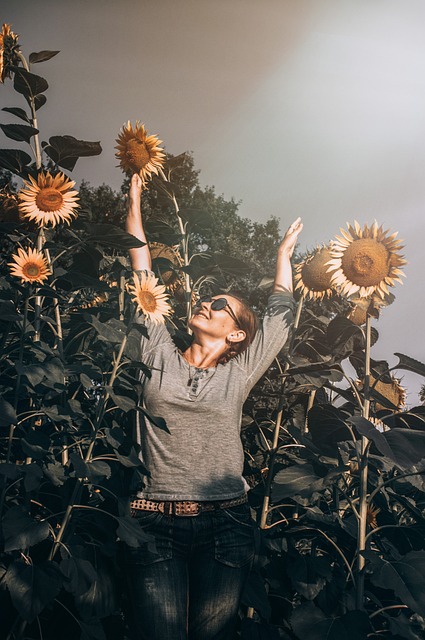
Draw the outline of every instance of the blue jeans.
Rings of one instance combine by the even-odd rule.
[[[248,505],[242,504],[231,508],[202,513],[194,517],[167,516],[157,512],[140,511],[137,520],[144,531],[155,536],[156,552],[146,545],[129,550],[128,571],[137,640],[232,640],[242,591],[254,557],[254,526]]]

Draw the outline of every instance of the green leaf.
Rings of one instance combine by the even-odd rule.
[[[64,583],[64,588],[69,592],[75,595],[80,595],[88,591],[91,585],[97,578],[97,574],[92,564],[87,560],[73,556],[72,556],[61,561],[60,568],[67,580]]]
[[[25,168],[30,164],[32,160],[30,156],[26,153],[18,149],[0,149],[0,168],[8,170],[15,174],[20,176],[25,173]]]
[[[102,152],[102,148],[99,142],[92,142],[79,140],[72,136],[68,135],[62,136],[54,136],[49,139],[49,144],[43,143],[44,152],[59,166],[68,170],[73,170],[77,161],[81,157],[89,157],[98,155]]]
[[[418,374],[425,377],[425,365],[421,362],[403,354],[399,353],[394,353],[399,359],[398,364],[393,368],[398,369],[402,369],[410,371]]]
[[[51,443],[50,438],[47,434],[40,431],[32,430],[26,433],[24,438],[23,436],[20,441],[22,449],[26,456],[39,460],[50,455],[50,445]]]
[[[150,422],[155,426],[168,433],[170,433],[165,420],[161,417],[155,416],[153,416],[149,413],[145,409],[141,407],[137,407],[138,411],[148,418],[149,422]]]
[[[100,621],[91,621],[87,622],[79,621],[81,632],[80,640],[107,640],[104,630]]]
[[[118,249],[127,250],[133,248],[137,248],[145,246],[147,244],[116,226],[111,224],[94,224],[86,223],[85,227],[92,240],[102,245]]]
[[[352,439],[351,433],[346,423],[348,415],[340,409],[329,404],[317,404],[312,407],[308,413],[308,428],[313,440],[314,444],[322,449],[332,447],[339,442]]]
[[[391,428],[400,427],[402,428],[406,427],[410,429],[421,430],[425,429],[425,405],[421,405],[416,407],[412,407],[410,410],[392,414],[385,416],[382,418],[385,424]]]
[[[180,210],[180,216],[184,221],[188,222],[189,227],[193,230],[202,230],[212,228],[214,225],[214,220],[212,216],[208,212],[191,209]]]
[[[99,460],[93,460],[87,463],[88,477],[91,482],[98,483],[102,481],[111,477],[111,468],[108,462]]]
[[[14,73],[14,89],[28,100],[45,92],[48,88],[48,82],[42,77],[27,71],[21,67],[11,67],[11,69]]]
[[[241,622],[241,637],[245,640],[280,640],[283,636],[286,640],[290,637],[288,635],[282,636],[276,626],[263,620],[259,621],[246,617],[242,617]]]
[[[55,388],[55,385],[64,385],[64,370],[63,365],[59,358],[52,358],[51,360],[39,365],[30,365],[24,366],[16,365],[16,368],[19,373],[27,378],[31,386],[34,387],[43,382],[47,386]]]
[[[23,465],[24,479],[24,485],[27,492],[35,491],[39,488],[44,478],[43,472],[40,466],[35,463]]]
[[[31,121],[24,109],[16,107],[3,107],[2,110],[4,111],[12,114],[19,118],[28,123],[31,123]]]
[[[48,60],[52,58],[57,55],[60,51],[56,51],[42,50],[44,51],[36,52],[32,52],[29,57],[29,63],[32,64],[43,62]]]
[[[152,543],[154,539],[152,535],[145,533],[138,524],[136,519],[134,519],[129,516],[125,516],[117,518],[119,525],[116,532],[119,539],[125,542],[131,547],[136,548],[145,543]]]
[[[34,101],[35,109],[36,111],[40,109],[47,101],[47,99],[45,95],[43,94],[39,94],[34,97]]]
[[[53,486],[58,487],[63,485],[66,480],[65,469],[62,464],[57,462],[47,463],[43,469],[45,476],[49,479]]]
[[[99,338],[106,342],[116,344],[122,342],[125,336],[125,330],[126,328],[124,324],[116,326],[114,326],[110,321],[106,322],[102,322],[95,316],[88,313],[84,313],[83,316],[87,323],[93,326],[97,333]]]
[[[308,600],[314,600],[322,590],[326,584],[326,580],[322,572],[318,572],[317,568],[320,562],[324,562],[331,572],[328,561],[324,558],[317,558],[306,555],[299,554],[294,558],[290,556],[288,559],[288,574],[295,590]]]
[[[6,300],[8,301],[0,301],[0,321],[13,321],[22,320],[22,316],[16,311],[15,306],[12,301]]]
[[[319,479],[313,468],[310,464],[301,464],[283,469],[277,472],[274,478],[272,496],[273,494],[273,502],[276,503],[284,498],[291,497],[295,495],[300,495],[314,483]]]
[[[63,577],[59,569],[55,563],[47,561],[37,565],[33,563],[28,564],[21,560],[16,560],[10,565],[4,578],[4,582],[8,588],[11,598],[13,604],[23,619],[31,623],[43,610],[59,593],[62,587],[63,581]]]
[[[382,434],[391,448],[397,465],[404,469],[410,469],[415,464],[425,458],[425,431],[421,431],[409,429],[394,428]]]
[[[75,452],[72,452],[69,457],[72,464],[74,470],[71,474],[72,476],[83,479],[88,477],[89,473],[87,464],[81,456],[81,455]]]
[[[92,581],[88,590],[75,596],[75,604],[80,614],[84,620],[89,621],[105,617],[113,613],[116,607],[116,603],[114,583],[112,574],[104,559],[98,555],[96,562],[96,577]]]
[[[364,436],[373,442],[381,454],[393,461],[396,461],[396,457],[383,434],[375,427],[375,425],[365,418],[359,416],[348,418],[348,422],[353,424],[359,434]]]
[[[39,133],[39,130],[31,126],[18,124],[8,124],[4,125],[0,124],[0,127],[8,138],[18,141],[23,141],[29,143],[31,139],[35,134]]]
[[[317,607],[312,602],[308,602],[296,607],[290,619],[291,625],[296,635],[299,640],[342,640],[366,640],[373,630],[367,614],[357,610],[351,611],[340,617],[335,617],[327,616]]]
[[[35,522],[20,506],[16,506],[9,509],[4,516],[2,524],[5,543],[5,551],[22,550],[35,545],[44,540],[49,536],[49,526],[48,522]]]
[[[251,271],[252,267],[245,262],[237,258],[230,256],[218,253],[214,253],[211,257],[214,264],[224,273],[235,276],[243,275]]]
[[[13,463],[0,463],[0,476],[12,480],[16,480],[21,474],[23,465],[17,465]]]
[[[150,238],[157,241],[162,242],[167,245],[173,245],[179,243],[181,237],[171,225],[164,220],[156,216],[151,216],[146,222],[145,226]]]
[[[111,398],[115,403],[118,407],[120,409],[126,413],[136,408],[136,404],[134,400],[125,395],[114,392],[111,387],[105,387],[109,394]]]
[[[384,616],[387,622],[390,631],[392,635],[398,637],[403,638],[407,640],[423,640],[423,636],[420,629],[418,627],[417,632],[413,627],[412,621],[405,615],[402,613],[396,616],[391,616],[384,613]]]
[[[3,398],[0,398],[0,427],[7,427],[11,424],[16,424],[17,418],[16,412],[13,406]]]
[[[282,470],[275,475],[272,491],[273,502],[275,503],[286,497],[291,497],[300,504],[310,506],[311,502],[318,497],[323,490],[334,482],[343,473],[347,471],[346,467],[337,467],[328,472],[325,476],[321,477],[315,474],[311,465],[305,464],[298,464]]]
[[[352,352],[364,349],[365,345],[365,339],[362,329],[343,316],[338,316],[329,323],[327,330],[327,340],[332,349],[334,356],[345,357],[352,353]]]
[[[254,608],[265,620],[269,620],[271,615],[271,607],[265,587],[264,579],[255,571],[251,571],[246,582],[243,590],[242,603],[245,606]]]
[[[422,616],[425,616],[425,583],[423,578],[425,571],[425,551],[412,551],[396,560],[390,560],[386,558],[382,558],[379,554],[373,551],[365,551],[364,554],[371,566],[373,570],[370,575],[370,579],[374,585],[386,589],[391,589],[402,602],[415,612]]]

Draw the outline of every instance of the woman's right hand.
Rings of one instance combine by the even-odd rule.
[[[140,204],[140,200],[141,196],[143,183],[139,175],[135,173],[131,177],[129,189],[129,193],[130,207],[133,203],[136,204]]]

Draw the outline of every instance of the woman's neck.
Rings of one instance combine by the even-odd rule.
[[[183,354],[183,356],[190,366],[191,365],[200,368],[216,367],[220,358],[223,354],[224,349],[222,343],[211,345],[204,345],[194,342]]]

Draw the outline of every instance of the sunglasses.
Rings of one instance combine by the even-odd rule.
[[[211,295],[202,296],[195,304],[193,308],[199,308],[204,303],[211,303],[211,310],[217,311],[225,309],[233,319],[236,325],[240,328],[240,324],[235,314],[226,298],[222,297],[213,299]]]

